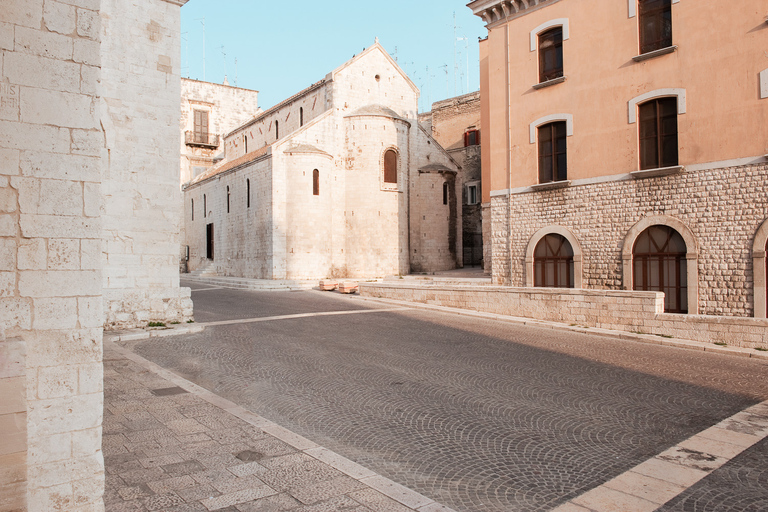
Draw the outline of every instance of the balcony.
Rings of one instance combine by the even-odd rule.
[[[192,131],[185,131],[185,143],[189,146],[200,147],[212,149],[218,148],[220,136],[215,134],[196,133]]]

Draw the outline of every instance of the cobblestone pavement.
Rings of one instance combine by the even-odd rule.
[[[286,511],[305,512],[329,512],[339,510],[358,512],[436,512],[444,509],[430,500],[402,489],[365,469],[343,460],[324,449],[244,410],[239,411],[243,419],[221,409],[223,400],[217,397],[210,399],[182,388],[130,360],[108,344],[105,348],[105,413],[103,431],[103,448],[106,470],[105,508],[107,512],[205,512],[217,510],[224,512]],[[395,501],[373,488],[379,488],[400,499]],[[414,502],[414,508],[401,504]]]
[[[747,407],[768,398],[767,364],[714,354],[620,341],[607,338],[417,310],[331,317],[314,317],[212,327],[202,333],[137,343],[132,350],[182,376],[395,481],[460,511],[548,511]],[[267,294],[245,292],[220,307],[209,290],[192,293],[197,307],[218,320],[218,310],[243,319]],[[330,306],[371,307],[373,303],[310,292],[284,293],[293,304],[284,314]],[[270,316],[278,314],[281,306],[272,304]]]
[[[768,440],[764,440],[753,448],[742,453],[723,467],[659,509],[660,512],[765,512],[768,508]]]

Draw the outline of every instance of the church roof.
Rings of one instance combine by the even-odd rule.
[[[217,167],[213,167],[199,175],[189,182],[188,186],[200,183],[221,174],[256,160],[266,155],[271,148],[271,146],[265,146],[259,149],[242,156]]]
[[[346,117],[365,116],[375,116],[388,117],[400,120],[407,121],[393,110],[385,106],[376,104],[365,106],[346,116]]]
[[[284,150],[284,153],[294,154],[298,153],[313,154],[318,154],[332,158],[332,155],[314,146],[307,144],[303,144],[299,143],[292,146]]]
[[[421,173],[449,173],[456,174],[457,171],[453,170],[442,164],[437,163],[435,164],[430,164],[425,166],[419,167],[418,171]]]

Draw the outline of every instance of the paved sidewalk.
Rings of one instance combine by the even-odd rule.
[[[103,444],[107,477],[104,502],[107,512],[141,511],[188,512],[224,511],[229,512],[279,511],[323,512],[339,511],[424,512],[451,511],[447,507],[393,482],[201,388],[110,342],[106,342],[104,358],[105,376],[105,396]]]

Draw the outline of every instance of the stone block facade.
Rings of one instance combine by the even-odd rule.
[[[104,471],[100,437],[103,407],[102,331],[111,302],[125,301],[126,288],[159,300],[144,307],[170,313],[163,299],[179,298],[172,315],[191,314],[191,302],[178,285],[178,160],[173,150],[178,145],[178,77],[179,1],[79,0],[8,0],[0,12],[0,266],[0,416],[0,510],[89,512],[103,510]]]
[[[755,315],[754,300],[755,270],[753,263],[753,241],[768,212],[768,198],[765,194],[765,184],[768,179],[768,163],[686,171],[677,175],[645,179],[624,178],[546,191],[521,190],[509,196],[500,194],[494,196],[492,208],[494,243],[494,283],[520,287],[526,285],[526,255],[533,236],[542,229],[564,227],[582,248],[582,276],[584,289],[632,289],[631,278],[626,272],[626,253],[632,251],[625,241],[630,230],[644,218],[674,218],[691,231],[696,247],[687,250],[697,253],[687,263],[697,269],[698,280],[688,286],[698,288],[696,310],[705,315],[748,317]]]

